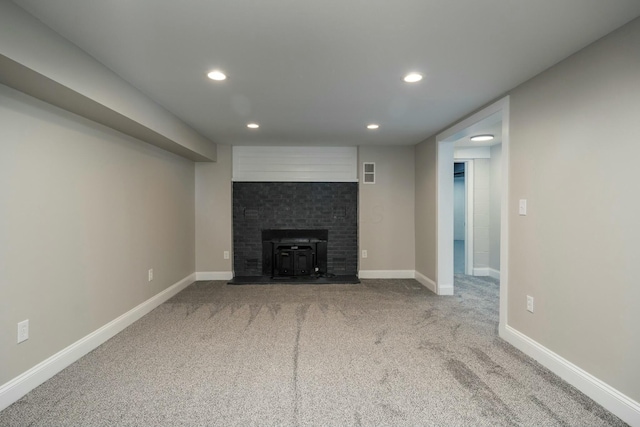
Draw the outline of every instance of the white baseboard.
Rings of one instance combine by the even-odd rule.
[[[421,272],[415,271],[415,279],[425,287],[438,295],[444,296],[449,295],[454,295],[454,289],[453,285],[438,285],[436,282],[420,273]]]
[[[428,289],[434,293],[437,293],[437,287],[436,282],[417,271],[415,273],[415,279],[421,284]]]
[[[640,426],[640,404],[597,378],[508,325],[500,328],[502,338],[540,363],[627,423],[633,426]]]
[[[500,280],[500,271],[489,267],[483,267],[479,268],[473,268],[473,276],[488,276],[498,280]]]
[[[453,284],[439,284],[437,294],[441,296],[449,296],[454,295],[454,288]]]
[[[411,279],[415,278],[415,270],[360,270],[358,276],[359,278],[364,279]]]
[[[0,386],[0,410],[4,409],[38,386],[46,381],[65,368],[93,350],[160,305],[195,281],[197,275],[193,273],[161,292],[98,329],[67,347],[8,382]]]
[[[484,267],[480,268],[473,268],[473,276],[488,276],[490,275],[489,270],[491,270],[487,267]]]
[[[201,280],[229,280],[233,279],[233,271],[213,271],[211,272],[196,272],[196,280],[200,281]]]

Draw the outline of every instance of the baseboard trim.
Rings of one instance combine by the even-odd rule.
[[[200,281],[203,280],[229,280],[233,279],[233,271],[212,271],[210,272],[196,272],[196,280]]]
[[[488,276],[490,275],[489,270],[491,270],[487,267],[484,267],[480,268],[473,268],[473,276]]]
[[[454,295],[454,288],[453,284],[441,284],[443,285],[438,285],[438,287],[437,294],[441,296],[449,296]]]
[[[492,268],[486,267],[483,267],[479,268],[474,268],[473,271],[473,275],[476,276],[483,277],[488,276],[498,280],[500,280],[500,271]]]
[[[359,278],[364,279],[411,279],[415,278],[415,270],[360,270],[358,276]]]
[[[417,271],[415,273],[415,279],[421,284],[432,292],[437,294],[437,287],[436,282]]]
[[[454,293],[454,289],[453,284],[445,285],[439,285],[433,280],[427,277],[421,273],[415,270],[415,279],[425,287],[438,295],[442,296],[453,295]]]
[[[501,336],[508,342],[543,365],[627,423],[633,426],[640,426],[640,404],[552,351],[506,324],[501,330]]]
[[[197,275],[193,273],[98,329],[38,364],[6,383],[0,386],[0,410],[4,409],[22,397],[26,394],[93,350],[169,299],[195,281]]]

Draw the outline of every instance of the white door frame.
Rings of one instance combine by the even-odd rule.
[[[466,160],[462,161],[465,165],[465,247],[465,275],[473,275],[474,257],[474,220],[473,222],[474,214],[474,160]]]
[[[473,275],[473,265],[474,261],[473,257],[474,253],[473,249],[474,247],[473,231],[474,221],[474,207],[473,203],[474,199],[474,159],[458,159],[454,159],[454,163],[464,163],[464,174],[465,208],[464,219],[465,231],[464,244],[464,257],[465,265],[464,274],[469,275]]]
[[[436,136],[437,154],[437,251],[436,294],[441,295],[452,295],[454,290],[453,271],[453,168],[454,160],[453,145],[459,134],[472,125],[495,114],[500,114],[502,123],[502,153],[501,236],[500,283],[500,334],[504,332],[507,316],[508,274],[508,260],[509,250],[508,246],[509,166],[509,96],[506,96],[441,133]]]

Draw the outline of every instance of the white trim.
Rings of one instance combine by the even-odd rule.
[[[438,284],[436,293],[441,296],[449,296],[454,295],[454,288],[453,284]]]
[[[501,194],[500,249],[500,269],[499,273],[500,287],[499,316],[499,329],[506,326],[508,315],[508,290],[509,224],[509,163],[510,133],[509,129],[510,123],[510,99],[507,95],[506,97],[497,102],[500,103],[502,115],[502,142],[501,165]]]
[[[0,410],[6,408],[29,392],[49,379],[117,334],[169,299],[195,281],[197,275],[193,273],[125,313],[45,360],[6,383],[0,386]]]
[[[420,273],[421,272],[416,271],[415,274],[415,279],[421,284],[432,292],[437,294],[437,287],[436,282]]]
[[[473,268],[473,276],[490,276],[489,270],[491,270],[487,267],[482,267],[480,268]]]
[[[456,162],[462,159],[489,159],[491,156],[491,146],[484,146],[482,147],[466,147],[454,148],[454,158]]]
[[[640,425],[640,404],[582,369],[508,325],[501,331],[500,336],[515,347],[534,359],[569,383],[630,425]]]
[[[474,181],[474,160],[465,160],[465,208],[466,212],[465,225],[465,274],[472,274],[474,262]]]
[[[358,276],[359,278],[366,279],[415,279],[415,270],[360,270]]]
[[[492,268],[488,268],[488,276],[498,280],[500,280],[500,271]]]
[[[229,280],[233,279],[233,271],[211,271],[209,272],[195,272],[196,280],[200,281],[223,280]]]

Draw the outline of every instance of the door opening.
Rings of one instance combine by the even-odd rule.
[[[498,274],[500,282],[500,335],[504,333],[507,314],[508,272],[508,198],[509,118],[509,97],[507,96],[457,124],[436,136],[437,152],[437,264],[436,293],[440,295],[452,295],[454,291],[454,160],[454,143],[473,134],[479,127],[494,123],[497,136],[501,139],[501,155],[499,160],[501,169],[500,192],[498,207],[499,213],[499,260],[500,270]],[[468,153],[460,158],[473,159],[473,155]],[[477,259],[475,263],[477,265],[484,259]],[[471,267],[465,263],[465,271]],[[468,149],[473,150],[476,148],[470,145]],[[470,173],[465,167],[465,175]],[[480,219],[480,211],[476,216]],[[488,264],[486,270],[490,271]],[[471,228],[467,225],[467,231]]]

